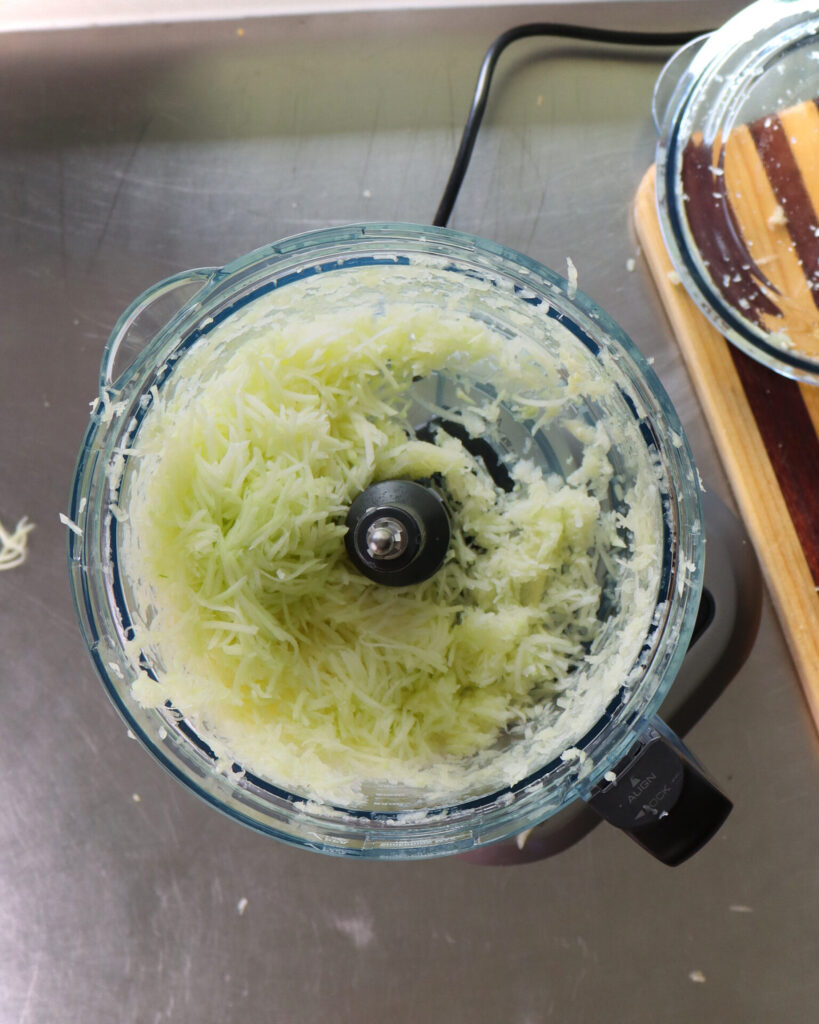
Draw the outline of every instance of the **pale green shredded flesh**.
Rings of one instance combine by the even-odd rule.
[[[472,318],[399,306],[388,311],[373,309],[247,327],[240,343],[219,358],[218,373],[190,371],[186,387],[162,388],[137,435],[129,491],[125,562],[144,621],[134,643],[152,657],[159,683],[142,674],[132,687],[138,701],[156,707],[167,701],[208,730],[239,765],[295,792],[355,805],[354,792],[368,781],[422,785],[427,769],[470,762],[477,754],[502,748],[506,737],[553,703],[600,635],[601,564],[615,564],[623,544],[612,513],[600,510],[611,473],[605,432],[584,427],[594,440],[576,474],[566,482],[525,458],[510,466],[515,488],[508,494],[495,485],[483,463],[444,430],[421,442],[412,432],[428,415],[411,396],[438,372],[461,383],[460,419],[476,436],[491,430],[502,409],[535,418],[549,415],[536,398],[543,389],[543,370],[507,354],[508,341]],[[400,589],[368,581],[348,560],[344,543],[346,511],[352,500],[373,481],[399,478],[432,481],[444,498],[454,523],[445,565],[428,581]],[[494,392],[474,390],[473,382],[494,379]]]

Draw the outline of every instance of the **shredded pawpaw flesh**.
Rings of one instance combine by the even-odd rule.
[[[295,792],[355,805],[351,794],[368,781],[422,785],[426,770],[469,763],[480,752],[491,752],[562,692],[600,633],[601,559],[619,557],[613,515],[599,504],[612,472],[600,430],[583,466],[567,481],[532,460],[522,457],[508,466],[514,488],[507,493],[494,482],[482,460],[442,428],[418,441],[418,385],[438,375],[461,384],[458,415],[472,433],[490,432],[501,408],[520,418],[543,414],[537,398],[543,379],[532,364],[509,355],[507,339],[469,317],[401,306],[254,325],[220,358],[219,369],[157,398],[136,438],[123,560],[140,604],[135,643],[150,655],[157,681],[142,674],[132,689],[146,706],[169,702],[203,726],[241,766]],[[413,586],[389,589],[367,579],[348,560],[344,543],[346,511],[353,499],[373,481],[400,478],[435,482],[449,510],[454,530],[445,563],[431,579]],[[506,381],[506,387],[474,390],[475,380]]]

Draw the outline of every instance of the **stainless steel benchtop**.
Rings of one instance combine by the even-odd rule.
[[[817,882],[816,739],[783,638],[766,597],[758,640],[745,666],[688,740],[736,805],[720,835],[689,863],[673,871],[652,861],[622,835],[603,826],[550,860],[514,868],[484,868],[454,860],[406,864],[348,862],[296,851],[250,832],[215,813],[186,792],[130,740],[94,675],[71,609],[60,523],[105,340],[119,312],[147,285],[182,268],[221,264],[258,245],[307,228],[367,219],[430,220],[444,185],[484,48],[500,30],[537,17],[621,26],[695,28],[741,5],[649,2],[305,17],[0,35],[0,519],[7,527],[26,513],[36,524],[26,565],[0,576],[0,1023],[9,1024],[158,1024],[162,1022],[440,1022],[444,1024],[574,1024],[580,1022],[798,1024],[816,1019]],[[707,487],[731,500],[712,441],[634,239],[629,203],[654,153],[649,101],[663,54],[628,56],[599,48],[534,40],[517,44],[504,58],[452,226],[508,244],[563,272],[571,256],[582,288],[617,319],[654,363],[681,414]]]

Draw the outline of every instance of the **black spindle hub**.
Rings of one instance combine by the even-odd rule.
[[[349,556],[355,566],[367,577],[386,586],[407,586],[430,578],[440,567],[446,555],[450,537],[449,518],[441,498],[431,489],[415,481],[391,480],[373,484],[355,498],[349,509],[346,522],[348,530],[345,541]]]

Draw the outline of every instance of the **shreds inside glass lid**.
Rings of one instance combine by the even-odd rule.
[[[325,272],[260,296],[217,324],[180,359],[165,384],[150,391],[124,467],[118,559],[134,637],[126,643],[135,670],[132,693],[145,706],[171,705],[182,713],[228,768],[233,764],[293,794],[348,808],[444,807],[512,785],[564,752],[596,723],[621,687],[640,677],[652,629],[664,612],[656,607],[665,533],[657,452],[647,445],[640,414],[604,351],[583,341],[533,295],[432,263]],[[447,508],[452,534],[443,564],[433,576],[412,586],[384,587],[358,571],[345,551],[345,514],[359,493],[382,480],[413,480],[431,489]]]
[[[677,196],[689,265],[720,309],[727,307],[729,319],[779,351],[819,364],[819,105],[819,45],[810,34],[804,39],[763,47],[742,66],[738,59],[721,74],[718,68],[696,87],[677,138]]]

